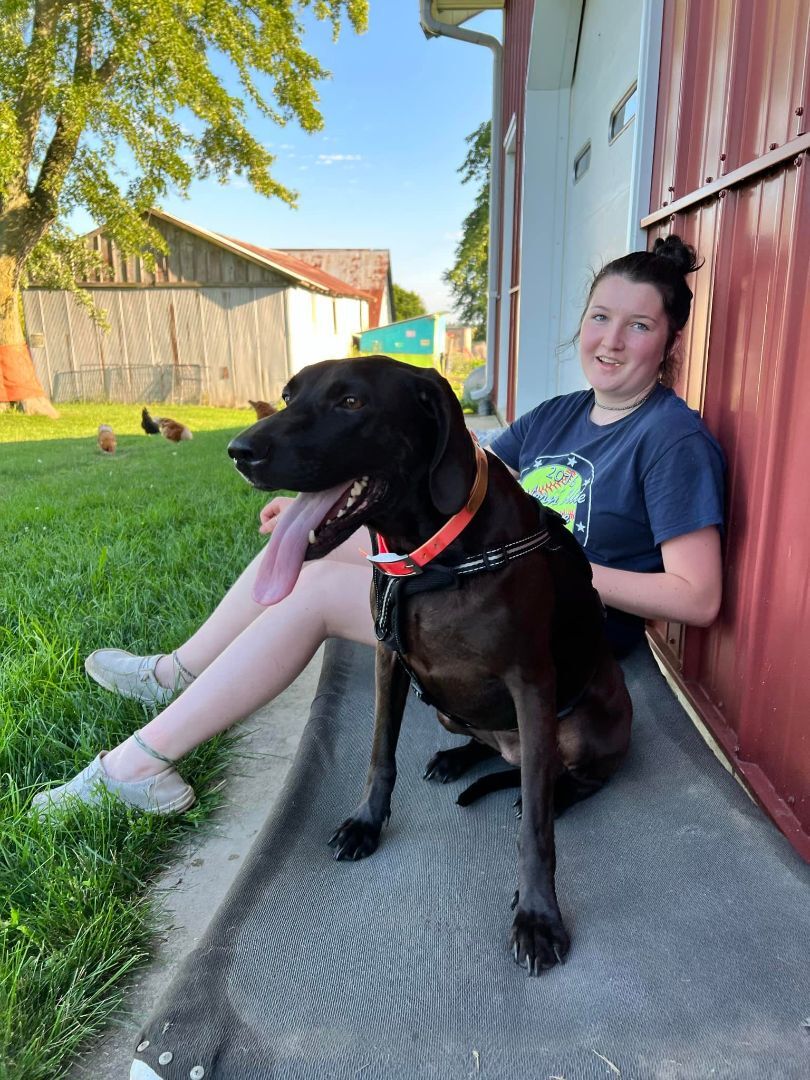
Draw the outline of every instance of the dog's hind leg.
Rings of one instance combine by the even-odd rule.
[[[490,773],[475,781],[461,792],[457,799],[458,806],[467,806],[491,793],[521,786],[521,768],[511,768]],[[520,795],[514,805],[518,805],[520,801]]]
[[[559,816],[572,805],[595,794],[605,784],[605,779],[586,776],[577,776],[574,771],[565,770],[557,777],[554,787],[554,818]],[[457,802],[459,806],[467,806],[491,793],[521,786],[521,770],[517,768],[490,773],[476,780],[459,795]],[[514,804],[517,809],[517,816],[522,817],[522,798],[519,794]]]
[[[556,779],[554,790],[554,812],[555,818],[559,816],[566,810],[578,802],[588,798],[598,792],[605,783],[606,778],[584,775],[578,775],[576,770],[565,769]]]
[[[441,783],[453,782],[479,763],[494,756],[498,756],[498,752],[495,748],[485,745],[476,739],[472,738],[463,746],[440,751],[433,755],[426,766],[423,778],[435,780]]]

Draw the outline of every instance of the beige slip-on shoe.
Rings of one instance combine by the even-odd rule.
[[[100,752],[95,759],[71,780],[63,784],[39,792],[32,800],[32,808],[41,815],[46,816],[67,809],[72,799],[87,804],[95,804],[103,799],[105,791],[128,806],[148,813],[165,814],[181,813],[190,808],[197,799],[193,788],[187,784],[173,767],[166,767],[154,775],[141,780],[128,782],[116,780],[107,774],[103,765],[104,752]]]

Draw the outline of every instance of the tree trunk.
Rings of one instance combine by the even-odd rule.
[[[20,316],[20,266],[12,254],[0,254],[0,405],[15,402],[27,413],[58,418],[59,414],[50,403],[36,374],[30,353],[24,337]]]

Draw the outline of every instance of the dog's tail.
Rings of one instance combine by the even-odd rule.
[[[497,791],[520,787],[521,781],[521,771],[519,767],[494,772],[481,777],[459,794],[457,801],[458,805],[467,806],[487,795]]]

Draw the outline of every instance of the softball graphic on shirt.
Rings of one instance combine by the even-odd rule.
[[[590,461],[575,453],[538,457],[530,468],[521,476],[520,483],[527,492],[563,517],[569,530],[576,535],[581,544],[587,544],[588,538],[592,486],[594,475],[594,467]]]

